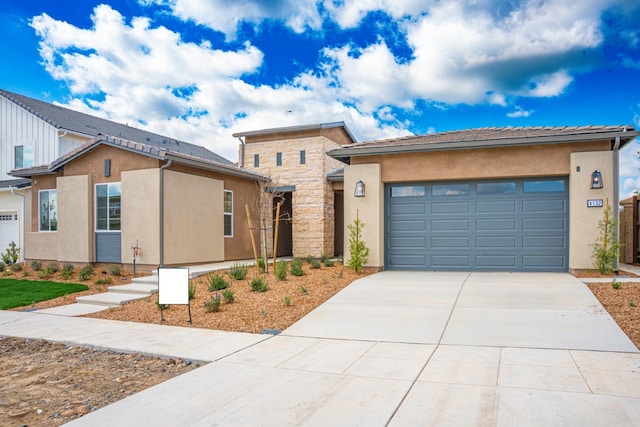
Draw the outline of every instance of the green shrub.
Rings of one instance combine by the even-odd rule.
[[[298,258],[295,258],[291,263],[290,270],[292,275],[297,276],[303,276],[304,272],[302,266],[302,260]]]
[[[334,262],[330,257],[326,256],[322,261],[326,267],[332,267],[334,266]]]
[[[119,265],[111,264],[113,265],[109,265],[108,268],[109,273],[113,276],[120,276],[121,274],[121,269]]]
[[[229,289],[225,289],[224,291],[223,289],[222,295],[225,301],[225,303],[230,304],[234,302],[235,300],[235,295],[233,290]]]
[[[47,264],[46,268],[50,273],[51,274],[55,274],[57,271],[58,273],[59,268],[58,264],[56,262],[52,262],[48,264]]]
[[[36,260],[31,262],[30,267],[32,271],[40,271],[42,268],[42,264],[41,262]]]
[[[317,258],[312,255],[308,255],[306,258],[306,262],[310,264],[314,261],[317,260],[315,259]]]
[[[261,256],[258,260],[258,264],[259,270],[262,274],[263,272],[264,274],[266,265],[265,263],[265,259],[262,257]]]
[[[232,278],[236,280],[241,280],[245,279],[248,273],[248,266],[244,264],[234,263],[230,270],[228,274]]]
[[[88,264],[81,268],[79,272],[78,279],[82,281],[88,280],[92,275],[94,271],[93,267],[89,264]]]
[[[268,284],[263,276],[253,278],[250,283],[251,284],[251,288],[253,292],[266,292],[268,289]]]
[[[1,261],[0,262],[0,272],[4,271],[5,267],[5,263]]]
[[[217,274],[209,273],[206,277],[209,284],[208,291],[211,292],[217,291],[225,289],[229,286],[229,282],[226,280],[221,275]]]
[[[304,286],[300,285],[299,288],[301,293],[304,295],[308,294],[307,288]]]
[[[17,272],[22,271],[23,267],[22,268],[22,264],[18,263],[12,263],[10,267],[12,272]]]
[[[321,267],[321,266],[320,262],[316,259],[315,259],[311,261],[310,266],[311,269],[320,269]]]
[[[161,312],[169,308],[171,306],[168,304],[160,304],[159,301],[159,295],[158,298],[155,303],[157,307]]]
[[[189,283],[188,288],[188,299],[191,300],[195,298],[196,292],[196,285],[192,283]]]
[[[593,247],[592,258],[600,273],[604,274],[613,272],[616,260],[619,254],[619,250],[622,246],[618,239],[617,231],[618,229],[618,222],[607,199],[606,205],[603,214],[603,219],[598,222],[598,229],[600,233],[592,247]]]
[[[616,289],[620,289],[622,286],[622,284],[614,279],[614,280],[611,284],[612,288],[618,290]]]
[[[0,255],[5,265],[9,265],[14,264],[18,261],[19,257],[20,250],[14,241],[11,241],[8,247],[5,252]]]
[[[629,300],[629,306],[631,307],[635,307],[637,306],[634,300]]]
[[[289,296],[285,296],[283,299],[283,301],[284,305],[288,307],[291,306],[291,298]]]
[[[350,257],[347,266],[356,272],[360,272],[366,263],[368,262],[369,250],[362,239],[362,231],[365,225],[365,223],[360,220],[356,218],[353,223],[347,225],[350,234],[349,241],[349,253]]]
[[[64,264],[60,275],[63,279],[68,280],[73,276],[74,270],[74,266],[71,264]]]
[[[276,267],[274,273],[277,279],[282,281],[286,280],[288,269],[286,261],[282,260],[278,262],[277,261]]]
[[[203,304],[205,308],[206,311],[210,313],[213,312],[219,312],[221,307],[221,299],[220,294],[216,293],[215,296],[211,296],[210,300],[205,301]]]
[[[94,283],[99,285],[112,284],[112,280],[111,277],[107,276],[106,277],[102,277],[96,280],[95,281]],[[85,280],[87,279],[82,279]]]

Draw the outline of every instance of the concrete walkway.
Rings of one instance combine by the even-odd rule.
[[[277,337],[28,313],[0,312],[0,335],[29,337],[214,362],[68,423],[74,426],[98,426],[323,425],[368,426],[463,425],[496,426],[529,425],[632,426],[640,420],[640,354],[582,283],[568,274],[384,272],[358,280]]]

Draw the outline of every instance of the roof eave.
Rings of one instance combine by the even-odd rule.
[[[241,137],[253,136],[270,135],[280,133],[287,133],[304,131],[315,130],[329,129],[338,127],[342,127],[354,143],[358,141],[357,140],[343,120],[338,122],[320,123],[314,124],[290,126],[286,127],[270,128],[252,131],[240,132],[233,133],[232,136],[236,138]]]
[[[170,160],[177,163],[198,168],[220,173],[223,174],[256,181],[270,181],[270,178],[264,175],[258,174],[238,168],[230,167],[224,165],[201,161],[195,158],[188,158],[170,153],[167,153],[163,160]]]
[[[621,138],[621,148],[640,135],[640,131],[613,131],[592,134],[568,135],[559,135],[498,139],[479,141],[471,140],[467,141],[424,143],[415,144],[362,147],[346,147],[328,151],[328,155],[339,160],[346,161],[351,157],[419,152],[474,149],[506,147],[562,143],[590,142],[615,139],[617,137]]]

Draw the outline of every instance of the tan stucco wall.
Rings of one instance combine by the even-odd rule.
[[[366,245],[370,250],[368,262],[365,267],[374,268],[382,268],[384,264],[384,185],[381,178],[381,165],[375,164],[353,165],[345,168],[344,184],[346,189],[344,200],[344,219],[345,223],[344,236],[344,253],[345,261],[349,260],[349,231],[346,226],[352,224],[358,213],[358,218],[365,224],[362,237]],[[365,185],[365,197],[353,198],[353,190],[358,180],[362,180]]]
[[[27,232],[25,235],[25,260],[57,260],[57,244],[58,232]]]
[[[618,208],[613,206],[614,188],[613,161],[613,152],[604,152],[571,153],[570,198],[570,246],[569,269],[582,269],[593,268],[592,251],[592,246],[599,234],[598,221],[603,219],[604,208],[587,208],[587,199],[602,199],[605,205],[607,197],[615,215]],[[590,189],[591,175],[594,170],[601,171],[604,189]],[[579,166],[580,172],[576,171]]]
[[[58,223],[57,254],[58,261],[79,262],[90,262],[94,261],[93,250],[93,184],[90,176],[84,175],[64,177],[57,178]]]
[[[569,175],[570,169],[570,153],[575,152],[609,150],[611,144],[607,141],[602,142],[569,144],[549,144],[533,146],[427,152],[402,154],[383,156],[352,157],[351,164],[381,163],[382,167],[382,178],[385,183],[418,181],[520,177],[551,176]]]
[[[165,174],[164,227],[164,264],[169,265],[189,263],[224,261],[223,196],[223,181],[166,170]]]
[[[132,248],[137,242],[140,249],[139,256],[135,262],[142,264],[160,264],[159,241],[160,220],[159,216],[160,199],[159,195],[160,179],[160,170],[156,168],[122,172],[121,176],[122,194],[122,223],[121,246],[122,262],[131,264],[133,260],[133,252]]]

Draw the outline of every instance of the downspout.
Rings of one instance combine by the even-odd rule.
[[[620,138],[619,136],[615,138],[615,140],[613,147],[613,183],[614,187],[613,204],[615,211],[615,215],[616,223],[620,224],[619,223],[619,158]],[[619,258],[620,257],[616,256],[614,262],[614,271],[617,275],[618,271],[618,266]],[[619,241],[619,230],[618,228],[616,239],[616,241]]]
[[[238,163],[238,165],[240,168],[244,168],[245,146],[244,148],[245,141],[241,138],[243,137],[238,137],[238,139],[240,142],[241,143],[240,148]]]
[[[159,253],[160,259],[160,263],[159,267],[164,267],[164,170],[172,164],[172,160],[168,160],[168,162],[160,168],[160,215],[159,219],[160,225],[160,239],[159,237],[160,243]]]
[[[20,224],[20,246],[21,248],[19,261],[24,261],[24,250],[25,228],[25,195],[21,194],[15,192],[15,188],[10,186],[10,190],[13,195],[18,196],[22,198],[21,207]]]

